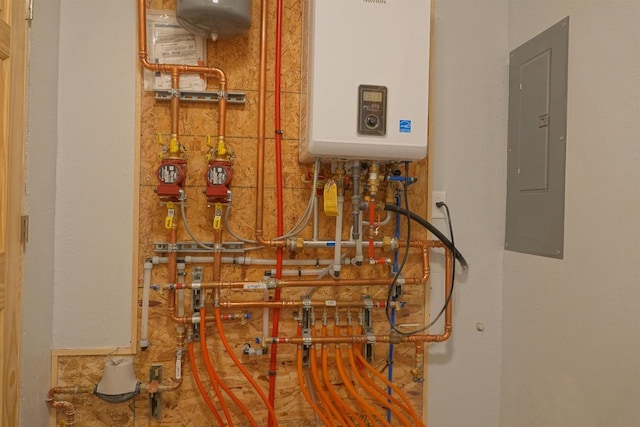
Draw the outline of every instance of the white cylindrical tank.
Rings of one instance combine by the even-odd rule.
[[[251,27],[251,0],[177,0],[176,13],[179,24],[188,31],[194,34],[210,37],[214,40],[231,38],[245,33]]]

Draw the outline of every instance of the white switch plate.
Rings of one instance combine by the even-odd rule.
[[[433,191],[432,194],[431,209],[432,219],[445,219],[445,207],[439,208],[435,206],[437,202],[446,202],[446,191]]]

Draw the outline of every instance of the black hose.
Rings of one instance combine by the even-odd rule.
[[[461,253],[443,233],[425,219],[412,212],[392,204],[384,204],[384,210],[398,213],[407,217],[417,222],[438,238],[448,249],[452,251],[455,257],[460,263],[463,269],[468,269],[468,263]]]

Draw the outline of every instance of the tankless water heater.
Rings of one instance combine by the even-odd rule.
[[[307,163],[317,157],[328,159],[415,160],[423,159],[427,154],[429,82],[430,12],[430,0],[305,0],[305,48],[303,52],[304,74],[302,92],[302,123],[300,149],[300,160]]]

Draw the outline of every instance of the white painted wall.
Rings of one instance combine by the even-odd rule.
[[[640,425],[640,331],[640,264],[640,142],[640,1],[512,1],[510,5],[509,49],[513,49],[566,16],[570,16],[565,236],[564,260],[554,260],[508,252],[504,256],[504,310],[501,426],[536,426],[628,427]]]
[[[50,350],[52,345],[53,291],[54,253],[55,194],[57,134],[58,60],[60,0],[49,0],[38,3],[30,31],[30,57],[28,81],[28,104],[26,158],[26,179],[25,212],[30,216],[30,237],[25,249],[23,287],[23,311],[20,389],[21,393],[20,410],[20,426],[45,426],[48,421],[48,410],[42,399],[50,385]]]
[[[131,327],[131,295],[133,235],[133,178],[135,135],[136,4],[129,0],[66,0],[61,3],[60,24],[57,172],[56,176],[55,265],[53,327],[53,348],[85,348],[129,346]]]
[[[456,276],[453,336],[449,342],[429,346],[428,425],[436,427],[496,427],[499,421],[502,314],[502,266],[506,186],[507,82],[508,75],[507,58],[508,1],[443,0],[436,2],[434,61],[433,110],[433,190],[447,192],[447,200],[452,215],[457,245],[470,263],[470,271]],[[443,291],[439,284],[432,287],[431,313],[438,313],[443,303]],[[435,220],[433,224],[444,231],[446,227],[444,220]],[[481,333],[475,329],[478,322],[484,323],[485,330]],[[440,283],[441,271],[433,283]]]

